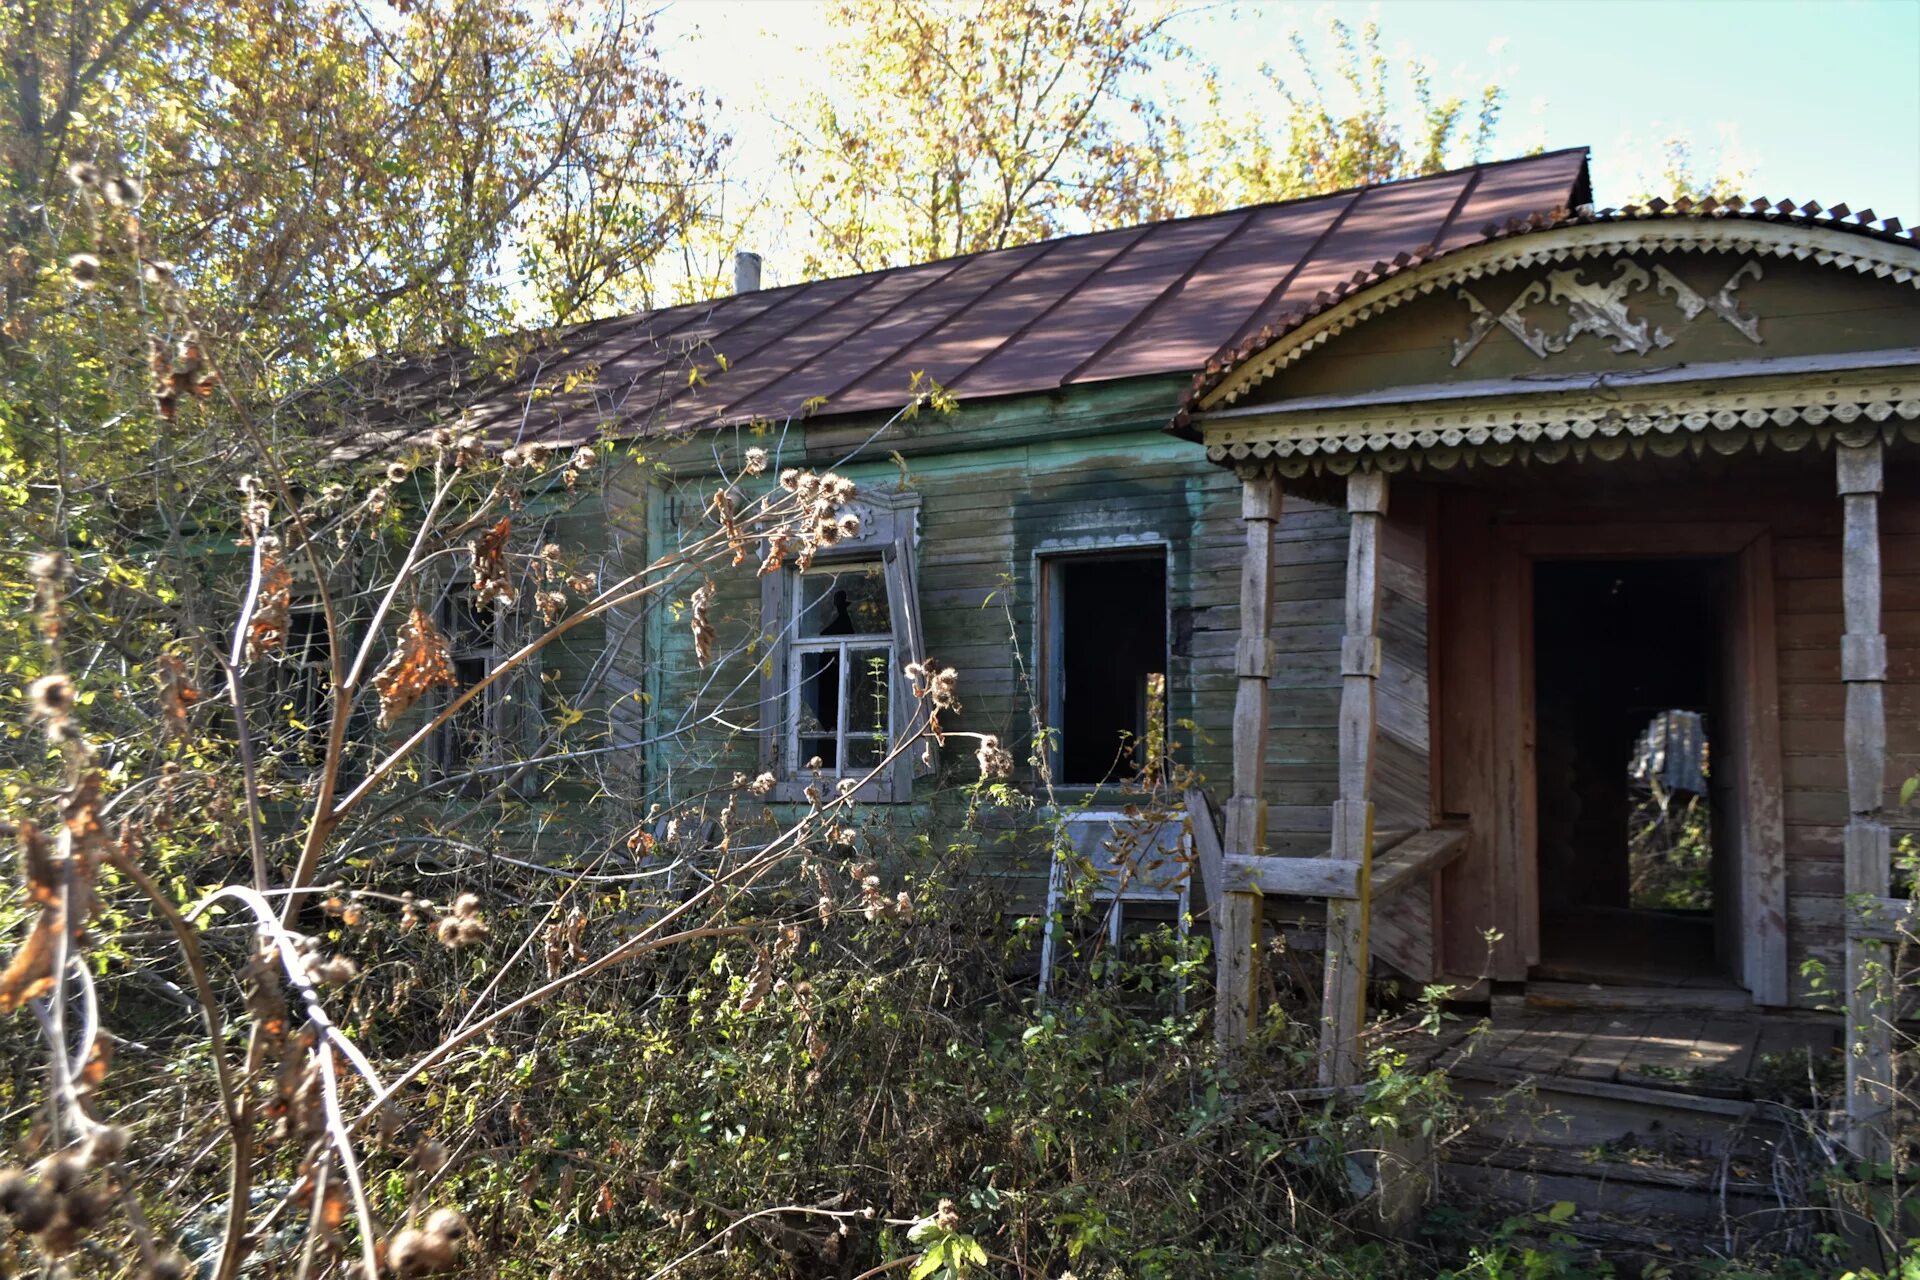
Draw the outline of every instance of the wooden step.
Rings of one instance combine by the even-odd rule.
[[[1502,1203],[1525,1211],[1568,1201],[1576,1207],[1576,1220],[1590,1224],[1600,1219],[1630,1222],[1656,1218],[1691,1223],[1753,1239],[1779,1230],[1788,1211],[1767,1184],[1709,1167],[1686,1169],[1632,1160],[1587,1160],[1571,1153],[1549,1149],[1476,1145],[1463,1147],[1440,1164],[1441,1183],[1471,1201]]]
[[[1455,1092],[1470,1107],[1469,1132],[1480,1140],[1577,1150],[1614,1146],[1654,1149],[1690,1156],[1765,1159],[1781,1130],[1769,1113],[1748,1102],[1680,1093],[1605,1080],[1532,1076],[1506,1068],[1484,1067],[1467,1060],[1450,1068]]]
[[[1733,988],[1638,987],[1551,981],[1529,981],[1523,993],[1503,993],[1494,995],[1493,1003],[1496,1019],[1503,1010],[1562,1011],[1620,1011],[1645,1014],[1670,1012],[1751,1013],[1755,1007],[1748,992]]]

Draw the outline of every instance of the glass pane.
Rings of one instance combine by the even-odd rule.
[[[799,740],[798,758],[796,762],[797,771],[803,775],[810,771],[809,766],[813,760],[818,759],[820,770],[832,774],[837,768],[837,752],[833,738],[802,736]]]
[[[804,651],[799,654],[796,696],[799,717],[798,728],[800,733],[821,732],[837,733],[840,689],[840,653],[838,649],[822,651]]]
[[[799,576],[799,603],[798,636],[805,637],[860,635],[891,635],[892,628],[884,570],[880,561],[816,567]]]
[[[887,747],[883,739],[849,736],[847,743],[847,774],[855,776],[863,776],[877,766],[885,756]]]
[[[855,648],[848,650],[849,673],[847,729],[849,733],[866,733],[884,736],[890,732],[889,707],[891,648]]]

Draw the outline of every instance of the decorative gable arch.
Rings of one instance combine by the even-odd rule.
[[[1214,462],[1266,468],[1286,477],[1598,458],[1826,446],[1838,434],[1848,442],[1920,438],[1920,247],[1892,221],[1884,226],[1722,212],[1708,215],[1610,216],[1585,213],[1425,260],[1379,265],[1369,278],[1211,365],[1196,384],[1174,427],[1204,440]]]

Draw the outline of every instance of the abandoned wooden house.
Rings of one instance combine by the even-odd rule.
[[[863,525],[806,572],[722,580],[716,624],[761,636],[759,717],[720,750],[683,758],[670,737],[633,755],[638,771],[777,775],[773,802],[796,800],[814,759],[902,828],[937,821],[943,782],[974,776],[970,751],[871,771],[905,721],[905,664],[924,657],[958,670],[963,709],[950,723],[1045,757],[1054,804],[1102,813],[1128,744],[1169,723],[1225,816],[1189,815],[1201,873],[1192,905],[1217,942],[1221,1034],[1243,1038],[1258,995],[1263,932],[1310,922],[1325,947],[1324,1079],[1338,1085],[1359,1075],[1369,969],[1504,992],[1669,993],[1664,1005],[1717,1009],[1729,1057],[1755,1052],[1754,1011],[1805,1008],[1849,991],[1849,1107],[1865,1148],[1885,1107],[1888,1025],[1871,980],[1898,910],[1891,846],[1913,822],[1893,793],[1920,761],[1920,248],[1897,221],[1809,203],[1713,201],[1594,211],[1583,149],[1350,191],[773,289],[586,326],[492,403],[497,435],[568,440],[646,431],[657,446],[607,499],[608,554],[638,563],[701,513],[675,496],[761,444],[787,464],[837,468],[858,482]],[[615,665],[654,708],[699,705],[703,686],[683,626],[626,630]],[[1634,840],[1680,808],[1694,817],[1659,867],[1635,866]],[[957,396],[957,411],[892,420],[918,373]]]

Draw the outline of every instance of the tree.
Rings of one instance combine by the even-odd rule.
[[[1037,240],[1083,224],[1109,225],[1130,220],[1155,203],[1158,145],[1165,122],[1139,80],[1187,56],[1167,34],[1168,13],[1144,14],[1132,0],[984,0],[984,4],[910,3],[905,0],[839,0],[832,23],[849,34],[832,54],[839,97],[822,91],[805,104],[784,156],[795,205],[814,237],[802,268],[807,275],[868,270]]]
[[[1498,123],[1503,90],[1489,81],[1471,104],[1460,96],[1437,97],[1428,64],[1414,56],[1397,67],[1381,50],[1379,25],[1369,21],[1357,29],[1335,17],[1327,23],[1328,72],[1320,69],[1303,33],[1290,33],[1291,64],[1286,69],[1262,66],[1263,96],[1239,111],[1223,99],[1217,77],[1209,76],[1206,108],[1195,125],[1182,131],[1174,165],[1177,175],[1173,202],[1184,212],[1204,213],[1245,204],[1291,199],[1431,173],[1484,159]]]
[[[646,20],[624,9],[502,0],[414,0],[385,20],[342,0],[299,6],[259,0],[176,9],[148,0],[72,1],[10,8],[0,22],[0,55],[13,70],[0,94],[0,126],[9,142],[0,215],[11,257],[2,352],[15,375],[59,344],[67,257],[118,233],[113,217],[83,203],[64,171],[82,165],[142,183],[147,234],[166,246],[200,323],[224,340],[232,373],[257,371],[282,390],[356,355],[463,344],[527,321],[573,320],[593,310],[646,302],[648,265],[699,216],[726,142],[706,128],[701,101],[660,71]]]
[[[816,94],[805,106],[785,152],[785,176],[808,233],[805,273],[865,270],[1029,242],[1057,235],[1284,199],[1426,173],[1482,157],[1497,124],[1502,91],[1489,83],[1474,101],[1437,95],[1427,66],[1416,58],[1397,68],[1381,50],[1378,26],[1329,21],[1325,67],[1299,32],[1291,36],[1292,65],[1265,69],[1261,89],[1250,102],[1229,98],[1216,69],[1174,36],[1179,11],[1126,0],[990,0],[977,4],[841,0],[834,24],[846,33],[833,54],[838,92]],[[1179,85],[1201,85],[1197,101],[1180,100]]]

